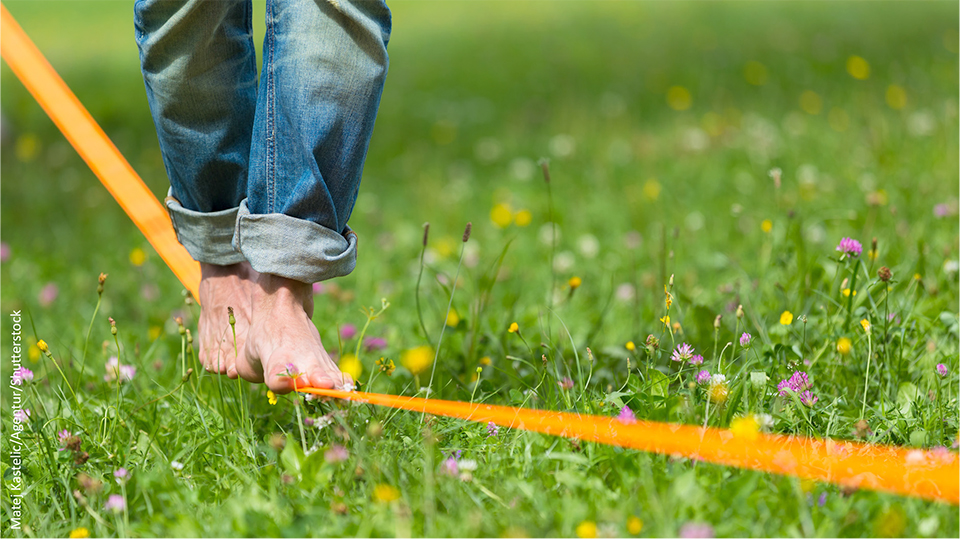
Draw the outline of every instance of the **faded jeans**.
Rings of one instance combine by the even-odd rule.
[[[135,29],[146,93],[171,187],[165,202],[180,242],[196,261],[224,266],[247,260],[255,270],[309,283],[349,274],[356,265],[357,235],[347,226],[355,201],[388,65],[387,46],[391,30],[391,13],[382,0],[267,0],[262,72],[258,84],[250,0],[136,0]]]

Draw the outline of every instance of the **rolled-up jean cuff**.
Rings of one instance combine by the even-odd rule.
[[[228,265],[243,262],[245,257],[233,247],[232,242],[239,207],[215,212],[199,212],[184,208],[169,192],[164,202],[172,221],[177,238],[194,260],[199,262],[220,265]]]
[[[242,253],[256,271],[275,275],[307,283],[313,283],[349,274],[356,267],[357,247],[357,235],[348,226],[343,234],[313,222],[278,213],[264,214],[251,214],[244,199],[240,204],[232,246]]]

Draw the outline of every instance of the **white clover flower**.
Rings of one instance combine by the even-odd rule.
[[[176,460],[170,462],[170,464],[171,468],[178,472],[183,470],[184,466],[184,464],[178,461],[174,461]]]

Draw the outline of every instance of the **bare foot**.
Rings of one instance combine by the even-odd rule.
[[[201,306],[201,312],[198,324],[199,330],[199,359],[206,370],[216,373],[225,374],[232,378],[237,378],[237,355],[244,357],[247,334],[251,318],[251,296],[258,273],[246,262],[224,266],[201,263],[201,281],[199,287],[199,299]],[[229,323],[228,306],[233,308],[235,319],[236,343]]]
[[[269,389],[277,393],[286,393],[302,387],[337,388],[353,384],[352,378],[341,371],[323,347],[318,330],[312,321],[313,307],[312,285],[268,274],[260,274],[253,287],[251,310],[251,323],[246,342],[246,354],[241,356],[236,368],[241,378],[253,382],[265,382]],[[286,374],[291,372],[299,374],[295,381]]]

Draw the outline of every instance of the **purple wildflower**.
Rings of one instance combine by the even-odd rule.
[[[797,371],[788,379],[782,380],[778,385],[778,390],[781,396],[786,397],[789,389],[797,393],[803,392],[812,388],[812,385],[809,381],[807,374],[804,372]]]
[[[748,349],[751,343],[752,336],[748,333],[744,332],[741,336],[739,341],[741,346]]]
[[[59,442],[63,443],[73,435],[70,431],[64,429],[64,430],[59,431],[57,434]]]
[[[357,332],[356,326],[352,324],[348,323],[343,325],[340,329],[340,335],[343,340],[349,340],[356,336]]]
[[[130,475],[129,471],[122,467],[117,470],[113,474],[118,483],[121,483],[128,479],[129,479]]]
[[[28,409],[18,409],[14,411],[13,416],[14,420],[22,423],[26,423],[31,415],[31,411]]]
[[[491,421],[491,422],[488,423],[487,427],[488,437],[494,437],[498,435],[499,431],[499,429],[497,425]]]
[[[933,212],[936,218],[941,218],[948,217],[951,212],[949,204],[944,203],[940,203],[934,206]]]
[[[314,418],[310,417],[305,417],[304,420],[304,425],[307,427],[312,427],[315,423],[315,422]]]
[[[33,380],[34,376],[32,371],[24,367],[21,367],[14,371],[12,378],[12,383],[16,385],[21,385],[24,381],[28,382]]]
[[[628,406],[624,405],[616,419],[625,424],[632,424],[637,422],[636,417],[634,413]]]
[[[862,252],[862,246],[860,242],[852,238],[844,237],[836,248],[836,250],[849,257],[858,257]]]
[[[323,294],[325,291],[325,287],[323,283],[317,282],[318,283],[313,283],[312,288],[313,295],[314,294]]]
[[[694,350],[695,349],[686,343],[681,343],[683,344],[677,346],[672,355],[670,360],[681,362],[688,360],[692,357]]]
[[[688,522],[681,527],[679,533],[679,538],[714,538],[714,530],[712,526],[706,523],[696,522]]]
[[[125,501],[122,495],[117,494],[113,494],[109,496],[107,501],[104,507],[105,510],[112,511],[118,513],[122,512],[125,508]]]
[[[802,404],[808,407],[813,407],[813,405],[817,403],[818,397],[811,394],[812,393],[808,390],[800,394],[799,398]]]
[[[115,380],[119,377],[120,383],[132,381],[136,374],[136,366],[120,364],[117,357],[110,357],[106,365],[106,373],[103,379],[108,382]]]
[[[45,285],[41,290],[38,296],[39,303],[44,307],[48,306],[56,300],[59,292],[57,285],[51,282]]]
[[[379,337],[368,337],[364,339],[363,347],[367,351],[372,351],[385,349],[387,346],[387,342],[385,338]]]
[[[691,359],[689,360],[689,364],[696,366],[703,364],[704,358],[700,355],[693,355]]]
[[[327,463],[334,464],[347,460],[349,457],[349,453],[346,448],[337,444],[333,444],[324,454],[324,459]]]
[[[7,262],[11,254],[11,250],[8,244],[4,243],[0,243],[0,262]]]
[[[569,377],[565,377],[560,381],[558,381],[558,386],[563,390],[569,390],[573,388],[574,384],[573,380]]]
[[[942,377],[946,377],[948,373],[947,367],[943,364],[939,362],[936,366],[936,370],[938,374]]]
[[[441,463],[441,473],[446,475],[453,476],[458,475],[459,471],[459,467],[457,459],[455,456],[451,455]]]
[[[826,504],[827,498],[827,492],[822,492],[818,499],[818,506],[822,507]]]
[[[701,385],[704,385],[709,383],[711,379],[711,374],[706,370],[701,370],[696,376],[696,382]]]

